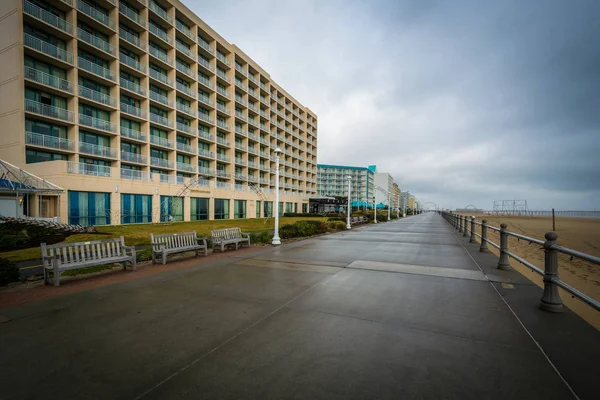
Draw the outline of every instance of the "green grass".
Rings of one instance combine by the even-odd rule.
[[[148,245],[150,233],[158,234],[183,232],[195,230],[198,236],[210,236],[210,230],[235,227],[240,227],[243,232],[254,232],[274,230],[274,218],[269,218],[265,224],[264,218],[258,219],[221,220],[181,222],[170,224],[138,224],[105,226],[97,227],[98,234],[77,234],[69,236],[63,243],[68,243],[107,239],[121,236],[125,237],[126,245]],[[0,257],[16,262],[40,258],[41,254],[40,246],[25,249],[9,251],[0,253]],[[300,220],[306,220],[306,217],[281,217],[279,225],[292,224]],[[326,217],[309,219],[313,220],[327,221]]]

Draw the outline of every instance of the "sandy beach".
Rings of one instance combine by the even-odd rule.
[[[556,230],[559,245],[599,257],[600,257],[600,219],[556,217]],[[568,256],[559,254],[559,275],[562,280],[596,300],[600,300],[600,267],[578,259],[569,260]],[[552,217],[495,216],[476,214],[476,220],[480,222],[485,218],[490,225],[499,227],[501,223],[506,223],[510,231],[543,240],[546,232],[552,231]],[[517,240],[511,237],[509,241],[509,249],[542,269],[544,264],[544,254],[539,245]],[[600,313],[561,290],[561,297],[564,303],[591,324],[600,330]],[[537,285],[542,287],[542,281],[541,277],[516,261],[511,259],[511,266]],[[488,236],[494,243],[499,243],[499,234],[494,231],[488,230]],[[498,254],[497,250],[489,245],[490,251]],[[475,230],[480,233],[480,228]]]

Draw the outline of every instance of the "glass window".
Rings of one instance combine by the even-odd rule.
[[[152,223],[152,195],[121,194],[121,224],[138,223]]]
[[[279,216],[282,216],[283,214],[284,204],[283,202],[279,202],[278,213],[279,211]]]
[[[242,219],[246,218],[246,200],[234,200],[234,218],[237,219]]]
[[[64,138],[68,138],[67,127],[63,126],[50,124],[45,122],[38,121],[36,120],[26,119],[26,131],[31,132],[42,134],[55,137]]]
[[[110,193],[85,192],[73,191],[68,191],[69,224],[88,226],[101,225],[106,225],[110,224]]]
[[[295,203],[288,202],[287,201],[285,205],[286,207],[286,213],[289,213],[293,212],[293,204]]]
[[[265,201],[264,204],[264,217],[267,218],[272,217],[273,215],[273,202],[271,201]]]
[[[258,200],[256,202],[256,218],[260,218],[261,216],[261,202],[262,201]]]
[[[163,222],[179,221],[183,221],[183,205],[184,199],[181,197],[165,196],[161,196],[160,215],[160,221]]]
[[[209,198],[197,198],[191,197],[191,205],[190,216],[191,220],[209,220]]]
[[[56,153],[27,149],[26,154],[26,163],[29,164],[57,160],[67,160],[67,156],[64,154]]]
[[[225,219],[229,219],[229,199],[215,199],[214,202],[215,203],[214,208],[215,208],[214,213],[215,211],[214,219],[219,220]]]
[[[308,211],[308,204],[304,203],[302,205],[302,213],[307,213]]]

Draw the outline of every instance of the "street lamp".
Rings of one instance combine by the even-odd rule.
[[[281,241],[279,235],[279,181],[280,173],[279,169],[280,155],[282,151],[278,146],[274,151],[276,155],[276,179],[275,192],[276,190],[275,197],[275,222],[274,235],[272,241],[272,245],[280,245]]]
[[[348,194],[347,213],[347,224],[346,229],[350,230],[351,228],[350,220],[351,208],[351,182],[352,178],[349,174],[349,176],[347,176],[348,184]]]

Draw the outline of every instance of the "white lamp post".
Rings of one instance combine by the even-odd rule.
[[[349,231],[351,228],[350,220],[351,208],[351,182],[352,178],[350,175],[347,177],[348,183],[348,195],[347,214],[347,225],[346,227]]]
[[[377,212],[376,207],[377,209],[376,204],[376,196],[374,192],[374,223],[377,224],[377,217],[376,210]]]
[[[275,212],[275,222],[274,235],[272,241],[272,245],[280,245],[281,241],[279,235],[279,181],[280,173],[279,169],[280,155],[282,151],[278,146],[275,150],[276,158],[276,180],[275,191],[276,189],[275,198],[275,206],[274,204]]]

